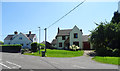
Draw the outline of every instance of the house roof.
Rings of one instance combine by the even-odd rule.
[[[82,38],[83,42],[88,41],[89,37],[89,35],[82,35]]]
[[[51,42],[50,44],[47,40],[46,43],[47,44],[51,45]],[[42,41],[44,42],[40,42],[43,44],[45,44],[45,41]]]
[[[30,40],[30,39],[33,39],[34,36],[35,36],[35,34],[24,34]],[[11,40],[13,38],[14,35],[9,35],[4,40]],[[22,33],[23,34],[23,33]]]
[[[54,38],[51,43],[52,44],[56,44],[57,42],[56,38],[55,40]]]
[[[9,35],[3,40],[8,40],[13,39],[11,38],[15,35]]]
[[[34,34],[26,34],[27,37],[33,39],[33,37],[36,35]]]
[[[82,32],[82,29],[80,29],[75,25],[73,29],[69,29],[61,30],[58,28],[58,31],[57,36],[69,36],[71,31],[76,27]]]
[[[59,30],[59,34],[58,32],[57,36],[66,36],[71,34],[69,33],[73,30],[71,29],[68,29],[64,30]]]

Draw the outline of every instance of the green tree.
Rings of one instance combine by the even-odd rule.
[[[116,23],[118,24],[120,21],[120,13],[117,12],[119,11],[115,12],[114,11],[114,15],[111,21],[111,22]]]
[[[119,52],[120,48],[119,45],[120,47],[120,39],[119,41],[120,37],[120,24],[115,23],[111,22],[112,23],[105,22],[101,22],[99,26],[96,22],[97,27],[98,28],[96,28],[92,31],[91,32],[91,36],[90,40],[93,45],[93,46],[96,50],[98,53],[98,54],[103,55],[111,55],[114,50],[117,49]]]

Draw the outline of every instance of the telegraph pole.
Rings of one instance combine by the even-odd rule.
[[[39,55],[40,53],[40,27],[38,27],[39,29],[39,45],[38,50],[39,48]]]
[[[43,29],[45,30],[45,53],[46,51],[47,46],[46,43],[46,38],[47,32],[47,28]]]

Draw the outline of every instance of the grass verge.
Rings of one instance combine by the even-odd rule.
[[[94,56],[96,57],[92,58],[93,60],[103,63],[113,64],[116,65],[120,65],[120,57],[106,57]]]
[[[74,57],[81,56],[85,53],[84,52],[83,50],[75,51],[64,50],[60,50],[52,49],[54,50],[48,49],[47,49],[45,54],[47,58],[48,57]],[[42,55],[41,51],[45,51],[43,49],[40,51],[40,55],[39,55],[39,51],[38,51],[34,53],[24,53],[24,55],[32,55],[37,56],[42,56]]]

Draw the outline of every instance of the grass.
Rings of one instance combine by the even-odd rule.
[[[64,50],[60,50],[52,49],[54,50],[48,49],[47,49],[45,54],[47,58],[48,57],[73,57],[82,56],[84,52],[83,50],[75,51]],[[39,51],[38,51],[34,53],[23,53],[26,55],[32,55],[37,56],[42,56],[42,55],[41,51],[45,51],[43,49],[40,51],[40,55],[39,55]]]
[[[93,60],[103,63],[113,64],[116,65],[120,65],[120,57],[106,57],[94,56],[96,57],[92,58]]]

